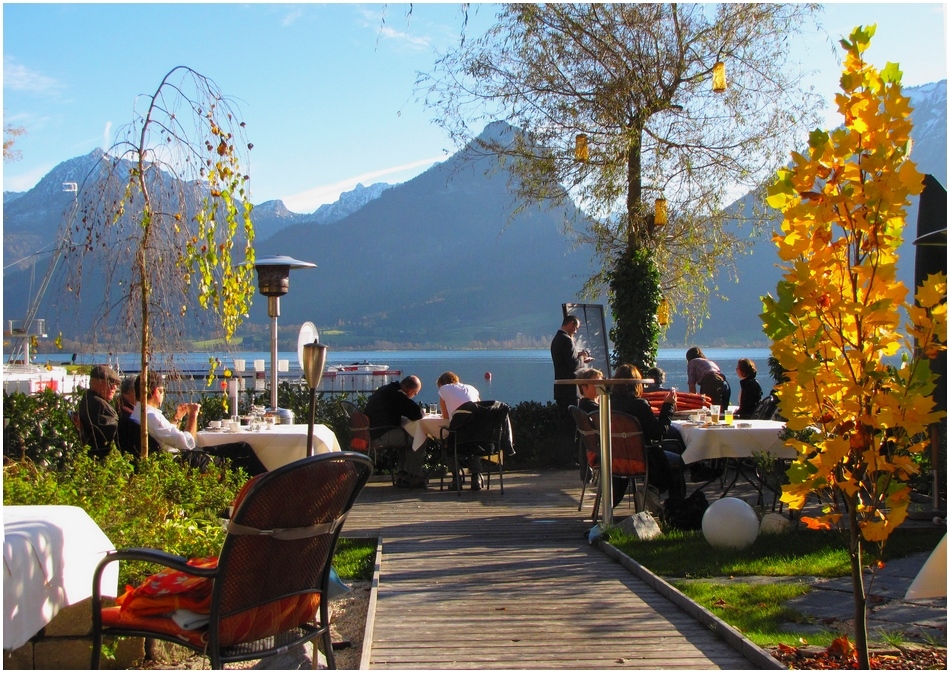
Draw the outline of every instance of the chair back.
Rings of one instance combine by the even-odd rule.
[[[490,400],[476,402],[466,402],[459,406],[453,414],[448,430],[449,434],[458,446],[466,445],[475,446],[483,453],[490,453],[493,447],[500,452],[513,453],[509,421],[510,406],[502,402]]]
[[[611,468],[613,476],[622,477],[640,477],[647,475],[647,456],[646,445],[639,421],[636,417],[619,411],[611,411]],[[599,421],[599,413],[591,415],[590,419],[596,428]]]
[[[218,575],[213,583],[210,631],[212,649],[221,644],[217,642],[220,621],[239,614],[241,619],[253,620],[257,609],[293,597],[319,593],[326,601],[332,559],[339,534],[348,513],[373,471],[372,462],[364,455],[352,452],[332,452],[302,459],[254,478],[238,499],[218,561]]]
[[[592,422],[590,416],[577,406],[571,405],[569,410],[576,424],[577,430],[581,437],[586,451],[588,466],[593,467],[599,464],[600,444],[599,435]]]
[[[365,454],[369,452],[371,442],[369,417],[354,404],[347,400],[343,400],[341,404],[348,416],[350,433],[351,433],[349,449]]]
[[[141,427],[140,423],[132,419],[130,415],[123,413],[119,415],[116,443],[120,451],[136,459],[141,455]],[[150,454],[161,450],[161,444],[149,435],[148,441]]]

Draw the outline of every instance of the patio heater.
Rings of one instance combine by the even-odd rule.
[[[293,424],[293,411],[279,408],[277,402],[278,374],[278,322],[280,297],[289,291],[289,274],[291,269],[302,268],[315,268],[315,264],[301,261],[285,256],[268,255],[257,258],[255,265],[258,276],[258,282],[260,293],[268,298],[268,314],[271,319],[270,337],[271,341],[271,405],[269,411],[276,413],[280,424]]]

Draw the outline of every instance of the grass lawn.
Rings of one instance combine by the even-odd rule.
[[[844,539],[839,533],[796,530],[783,535],[762,535],[751,547],[740,551],[715,549],[706,542],[701,531],[685,532],[674,531],[649,541],[637,540],[615,529],[606,534],[609,542],[642,565],[671,582],[675,587],[740,631],[759,646],[768,647],[781,643],[797,645],[807,642],[812,645],[825,646],[840,634],[824,631],[816,633],[813,627],[805,627],[810,618],[784,606],[786,602],[811,590],[806,583],[773,583],[717,582],[713,578],[753,576],[792,577],[850,577],[850,567]],[[901,529],[892,534],[882,553],[876,545],[865,546],[865,565],[902,557],[912,553],[933,551],[945,532],[932,529]],[[804,625],[800,632],[792,627],[795,623]]]

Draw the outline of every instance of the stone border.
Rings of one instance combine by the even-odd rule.
[[[695,602],[663,579],[628,556],[612,545],[598,538],[594,545],[630,571],[655,590],[689,615],[714,632],[735,650],[750,660],[751,663],[761,669],[770,669],[787,670],[783,664],[713,613]]]
[[[375,558],[374,569],[370,592],[370,596],[363,636],[361,654],[358,670],[369,670],[375,621],[375,616],[377,601],[382,558],[383,541],[381,535],[377,539],[377,548]]]

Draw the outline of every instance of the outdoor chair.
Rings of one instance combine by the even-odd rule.
[[[305,458],[248,480],[236,499],[226,537],[218,557],[191,560],[155,549],[125,549],[109,552],[95,569],[92,591],[93,635],[91,669],[99,669],[103,637],[136,636],[169,641],[208,655],[212,668],[219,669],[225,663],[272,656],[309,641],[314,642],[313,661],[316,669],[317,639],[321,639],[328,667],[335,668],[330,632],[329,591],[332,560],[343,522],[373,470],[369,457],[352,452],[336,452]],[[166,569],[116,599],[117,607],[104,607],[99,583],[107,565],[119,561],[145,561],[162,565]]]
[[[581,440],[582,454],[580,463],[583,467],[582,490],[578,506],[578,512],[582,510],[587,484],[590,483],[594,489],[599,488],[600,472],[599,458],[600,454],[600,447],[599,436],[591,421],[590,416],[577,406],[571,405],[569,410],[575,422],[578,436]]]
[[[456,482],[456,490],[461,496],[462,471],[459,461],[459,455],[473,457],[488,464],[486,488],[490,488],[492,464],[497,462],[499,475],[500,493],[504,495],[503,475],[505,453],[514,454],[509,416],[510,410],[508,405],[502,402],[488,400],[476,402],[465,402],[456,409],[452,416],[449,426],[441,430],[441,471],[440,490],[442,490],[446,471],[446,457],[449,452],[453,455],[458,472]]]
[[[649,474],[649,465],[647,455],[647,447],[638,419],[622,412],[614,411],[611,414],[611,465],[613,477],[625,478],[632,482],[635,508],[637,512],[645,511],[645,505]],[[602,494],[602,479],[600,479],[593,510],[592,517],[595,524]],[[594,428],[599,428],[599,411],[590,415],[590,422]],[[637,480],[642,478],[643,489],[637,488]]]
[[[351,432],[350,449],[370,456],[378,470],[380,453],[386,455],[389,460],[389,468],[391,480],[395,486],[395,466],[396,462],[394,453],[398,447],[383,444],[379,439],[373,439],[372,434],[380,430],[384,432],[394,429],[398,426],[371,427],[370,417],[353,403],[344,399],[341,403],[349,419],[349,427]]]

